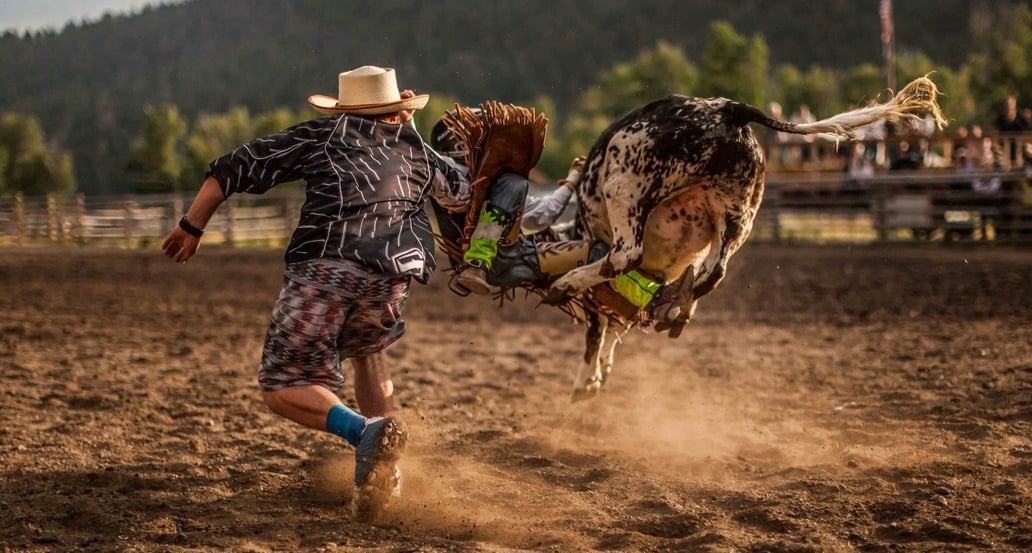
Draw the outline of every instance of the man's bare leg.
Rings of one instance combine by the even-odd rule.
[[[351,358],[351,363],[354,370],[354,389],[358,405],[362,414],[367,417],[385,416],[394,410],[393,396],[394,388],[390,372],[387,366],[385,354],[381,351],[370,355]]]
[[[327,416],[331,408],[341,401],[332,391],[318,385],[306,385],[289,387],[278,390],[263,392],[263,398],[272,411],[288,419],[312,429],[323,431],[327,430],[326,423]]]

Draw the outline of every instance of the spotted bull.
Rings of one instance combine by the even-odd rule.
[[[938,92],[933,81],[920,77],[887,102],[844,113],[812,123],[796,124],[773,118],[755,107],[722,98],[703,98],[674,95],[642,106],[611,125],[592,146],[576,189],[579,202],[574,232],[577,237],[603,241],[610,245],[609,254],[597,261],[571,271],[554,283],[544,301],[556,304],[585,293],[592,287],[635,269],[666,285],[651,308],[645,322],[675,338],[694,313],[699,299],[714,290],[725,276],[729,260],[747,240],[763,197],[765,166],[763,151],[748,124],[755,123],[780,131],[798,134],[826,134],[842,140],[851,138],[853,129],[880,120],[897,120],[930,114],[941,127],[945,123],[936,101]],[[614,330],[606,356],[602,355],[611,321],[602,313],[588,312],[585,360],[575,380],[574,400],[596,395],[612,369],[615,346],[622,330]]]

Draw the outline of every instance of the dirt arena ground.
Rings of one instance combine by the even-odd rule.
[[[395,372],[398,400],[412,429],[404,495],[376,527],[353,522],[348,515],[354,454],[342,441],[292,425],[268,412],[257,393],[254,371],[282,267],[280,252],[205,249],[187,266],[176,266],[154,251],[0,248],[0,551],[385,551],[1032,551],[1032,251],[996,249],[748,246],[733,259],[725,284],[701,302],[696,319],[678,340],[634,330],[619,347],[616,371],[600,398],[570,405],[570,383],[583,349],[582,331],[557,310],[527,299],[498,309],[494,301],[453,296],[440,272],[431,287],[416,286],[406,312],[409,334],[388,351]]]

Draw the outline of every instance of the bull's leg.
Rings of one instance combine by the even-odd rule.
[[[588,327],[586,333],[586,348],[583,362],[575,378],[571,401],[575,402],[591,398],[598,394],[606,376],[601,369],[601,353],[603,344],[605,340],[608,323],[608,319],[593,313],[588,313]]]
[[[608,333],[610,337],[610,342],[608,348],[608,352],[605,365],[601,372],[602,378],[602,385],[606,382],[612,371],[614,364],[616,346],[621,342],[623,334],[627,331],[620,332],[615,329],[610,329]]]
[[[695,278],[695,269],[693,265],[689,265],[680,278],[676,281],[666,286],[658,298],[658,302],[653,311],[653,316],[657,321],[654,327],[657,332],[669,331],[668,336],[673,339],[679,336],[684,327],[694,314],[697,304],[693,291]]]
[[[694,298],[693,292],[695,277],[695,269],[694,265],[689,265],[678,279],[664,286],[651,307],[651,316],[662,323],[670,323],[679,318],[681,314],[693,310]],[[656,329],[663,330],[661,327]]]
[[[642,242],[644,227],[648,214],[644,212],[639,204],[640,198],[636,195],[621,192],[621,187],[617,186],[608,206],[609,217],[612,227],[612,244],[608,255],[600,260],[571,271],[552,285],[546,301],[563,297],[576,295],[595,285],[614,278],[636,268],[640,264],[643,250]],[[629,190],[634,187],[624,187]]]
[[[705,276],[697,282],[693,290],[694,297],[698,298],[714,290],[725,275],[728,260],[744,240],[743,226],[739,217],[728,214],[716,226],[715,238],[709,254],[703,262],[703,266],[699,273]]]

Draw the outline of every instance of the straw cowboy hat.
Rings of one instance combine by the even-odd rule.
[[[420,109],[426,106],[429,99],[429,94],[417,95],[411,98],[402,99],[398,88],[394,69],[367,65],[348,71],[340,73],[338,79],[338,97],[334,97],[320,94],[313,94],[307,100],[319,112],[327,114],[336,114],[345,113],[361,115],[381,115],[399,111]]]

